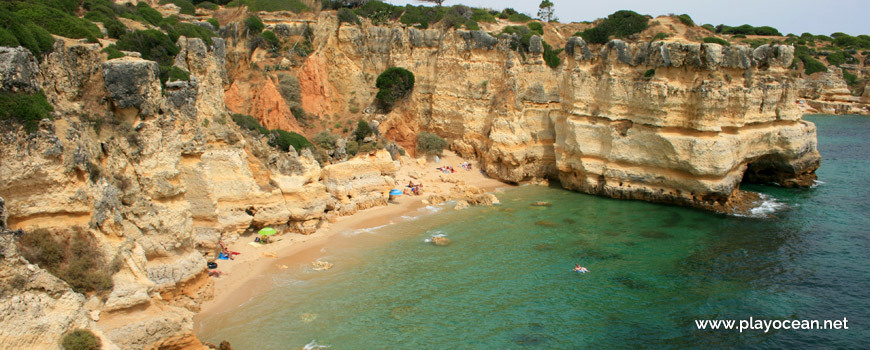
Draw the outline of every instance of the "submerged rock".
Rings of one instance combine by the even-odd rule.
[[[552,204],[552,203],[544,201],[537,201],[539,202],[535,202],[531,205],[535,206],[539,206],[544,207],[551,206]]]
[[[542,220],[540,220],[535,222],[536,225],[546,227],[557,227],[558,225],[558,223],[550,221]]]
[[[331,269],[334,265],[334,264],[325,261],[321,261],[319,260],[312,263],[313,269],[316,271],[323,271]]]
[[[452,242],[449,238],[442,236],[435,236],[430,239],[430,243],[437,246],[446,246],[452,243]]]

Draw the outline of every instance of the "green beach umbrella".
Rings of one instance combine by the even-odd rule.
[[[260,234],[262,236],[267,236],[276,234],[277,232],[274,228],[268,227],[262,229],[257,233]]]

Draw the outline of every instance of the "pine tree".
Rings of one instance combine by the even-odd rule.
[[[542,21],[551,22],[555,22],[559,20],[555,15],[554,5],[552,1],[548,0],[543,0],[539,6],[538,16]]]

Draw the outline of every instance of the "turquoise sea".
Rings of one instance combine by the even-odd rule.
[[[754,185],[742,187],[769,195],[767,205],[758,211],[767,217],[737,217],[672,206],[602,198],[550,187],[524,186],[497,193],[502,205],[454,211],[450,208],[380,228],[349,232],[324,250],[321,258],[336,265],[329,271],[312,271],[309,266],[295,266],[271,277],[275,287],[234,310],[201,321],[200,339],[215,343],[228,339],[235,349],[299,349],[315,340],[334,349],[553,349],[614,348],[866,348],[870,342],[870,146],[870,118],[849,116],[806,116],[817,125],[822,163],[816,188],[791,189]],[[695,319],[750,319],[772,320],[848,320],[849,330],[697,330]],[[423,242],[438,234],[446,235],[453,243],[443,248]],[[577,262],[592,271],[584,275],[570,271]],[[535,201],[552,201],[551,207],[530,206]]]

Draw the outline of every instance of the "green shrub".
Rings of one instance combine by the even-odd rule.
[[[446,11],[440,23],[446,28],[452,28],[457,29],[461,27],[467,20],[461,12],[468,9],[463,6],[462,7],[458,7],[462,5],[456,5],[458,6],[451,7]]]
[[[351,156],[358,154],[359,150],[359,144],[354,140],[348,140],[346,144],[346,153]]]
[[[107,265],[103,260],[103,256],[90,235],[79,230],[69,232],[67,236],[61,235],[64,241],[59,242],[57,237],[46,229],[38,229],[31,232],[25,233],[18,241],[19,248],[23,256],[29,261],[38,265],[69,284],[75,291],[81,293],[104,292],[112,289],[113,285],[111,277],[120,267],[117,260]],[[100,172],[96,166],[88,165],[94,171]]]
[[[250,15],[252,16],[247,17],[244,22],[246,27],[251,33],[255,34],[259,34],[266,27],[259,17],[255,15]]]
[[[297,77],[289,74],[282,74],[278,74],[278,82],[279,92],[291,109],[298,107],[301,103],[301,88]]]
[[[517,13],[512,15],[510,15],[507,19],[511,22],[520,23],[524,23],[534,20],[531,17],[523,13]]]
[[[136,14],[140,16],[144,19],[149,23],[156,26],[161,22],[163,18],[159,11],[156,10],[151,7],[145,2],[139,1],[136,6]]]
[[[10,32],[4,28],[0,27],[0,46],[16,47],[20,45],[16,37]],[[37,48],[37,52],[33,53],[34,55],[39,56],[39,51]]]
[[[845,63],[850,63],[854,61],[854,57],[844,52],[839,51],[830,54],[826,57],[827,61],[832,65],[839,66]]]
[[[323,149],[327,150],[331,150],[335,149],[335,145],[337,140],[338,140],[338,136],[333,134],[328,131],[324,130],[315,135],[312,140],[317,147]],[[336,122],[336,128],[341,127]]]
[[[858,79],[856,75],[850,73],[844,69],[845,70],[842,70],[844,80],[846,81],[848,85],[855,85],[858,83]]]
[[[113,44],[109,45],[100,51],[107,54],[109,60],[117,58],[124,57],[125,55],[118,49],[116,44]]]
[[[79,7],[82,1],[78,0],[40,0],[40,2],[47,6],[51,7],[56,8],[70,14],[74,14],[74,13]]]
[[[446,140],[433,133],[423,132],[417,135],[417,152],[427,155],[440,155],[448,144]]]
[[[826,72],[827,68],[824,64],[817,60],[809,56],[802,56],[798,58],[804,63],[805,73],[809,75],[818,72]]]
[[[117,19],[116,12],[107,6],[113,4],[89,4],[90,11],[85,14],[84,18],[88,19],[95,22],[101,22],[106,29],[109,37],[116,39],[127,32],[126,26]]]
[[[51,119],[51,112],[53,112],[53,108],[48,102],[43,92],[39,92],[34,94],[17,93],[5,91],[0,93],[0,119],[5,120],[15,120],[23,124],[26,131],[29,133],[36,131],[41,120],[46,118]]]
[[[345,8],[339,8],[337,15],[339,23],[347,23],[353,25],[357,25],[361,24],[361,23],[357,15],[352,10]]]
[[[531,32],[536,33],[539,35],[543,35],[543,27],[542,23],[538,22],[531,22],[527,24],[527,26]]]
[[[196,7],[211,10],[218,10],[219,6],[216,4],[212,2],[208,1],[205,1],[200,3],[196,4]]]
[[[670,35],[666,33],[662,32],[659,33],[658,33],[653,37],[652,41],[656,41],[663,40],[669,37]]]
[[[472,9],[472,15],[470,19],[476,22],[496,23],[497,21],[493,14],[485,10],[478,8],[474,8],[476,9]]]
[[[396,6],[379,1],[374,0],[372,1],[368,1],[354,11],[357,15],[368,18],[374,22],[372,23],[379,23],[397,19],[405,12],[405,8],[401,6]]]
[[[440,21],[445,11],[439,9],[439,8],[423,6],[417,6],[405,5],[404,14],[400,17],[399,21],[404,24],[410,26],[416,26],[424,29],[428,28],[429,24]]]
[[[180,50],[171,38],[159,30],[150,29],[148,30],[138,30],[124,35],[117,41],[116,45],[119,50],[139,52],[144,59],[156,61],[160,67],[160,78],[163,83],[169,78],[169,73],[174,62],[174,58]]]
[[[184,22],[180,22],[176,16],[170,16],[162,20],[159,27],[166,32],[172,42],[176,42],[180,36],[184,36],[188,38],[200,38],[208,45],[212,44],[212,37],[216,36],[216,33],[206,28],[190,23]]]
[[[677,16],[677,18],[684,24],[688,26],[693,27],[695,26],[695,24],[691,17],[687,14],[682,14]]]
[[[190,73],[176,66],[172,66],[168,72],[168,81],[190,81]]]
[[[172,3],[180,8],[180,14],[195,15],[195,7],[190,0],[161,0],[159,4],[165,4]]]
[[[775,28],[768,26],[762,26],[760,27],[756,27],[755,30],[755,35],[770,36],[782,36],[782,34]]]
[[[269,133],[268,129],[260,125],[259,121],[255,118],[253,116],[240,114],[232,114],[231,119],[238,125],[248,130],[254,130],[259,132],[260,134],[265,135]]]
[[[364,120],[360,119],[357,124],[357,128],[355,129],[354,134],[355,140],[360,141],[373,134],[373,131],[368,123]]]
[[[38,47],[41,53],[48,53],[53,51],[53,47],[56,40],[47,30],[37,25],[32,22],[30,22],[25,25],[25,29],[30,32]]]
[[[464,25],[465,29],[470,30],[480,30],[478,23],[470,19],[466,21]]]
[[[18,242],[22,255],[29,261],[49,271],[57,269],[65,260],[65,256],[64,247],[58,242],[54,238],[49,231],[42,229],[38,229],[22,235]]]
[[[313,144],[303,136],[295,132],[289,132],[277,129],[270,132],[275,135],[275,137],[272,145],[284,151],[289,151],[289,147],[293,147],[296,151],[300,151],[305,148],[313,147]]]
[[[267,30],[268,31],[263,31],[260,35],[261,38],[268,44],[270,48],[278,48],[279,46],[279,41],[277,37],[274,32]]]
[[[712,32],[716,32],[716,28],[711,24],[705,24],[701,26],[701,27],[708,30]]]
[[[220,25],[219,21],[215,18],[210,18],[206,21],[210,24],[217,30],[218,29],[220,29]]]
[[[379,90],[376,97],[385,109],[389,110],[399,100],[410,94],[413,89],[415,81],[414,74],[406,69],[399,67],[391,67],[379,75],[376,81],[376,86]]]
[[[243,5],[247,6],[250,11],[258,12],[261,11],[271,12],[282,11],[290,11],[297,13],[311,11],[309,7],[299,0],[234,0],[227,3],[226,7],[237,7]]]
[[[743,39],[747,38],[746,35],[742,34],[736,34],[732,36],[732,38],[737,39]]]
[[[773,36],[781,36],[781,33],[776,29],[772,27],[768,26],[755,27],[751,25],[747,24],[735,27],[720,24],[720,25],[716,27],[717,33],[728,34],[758,35]]]
[[[587,42],[593,44],[602,44],[606,43],[609,39],[609,34],[607,30],[599,26],[587,29],[581,32],[575,33],[576,36],[580,36]]]
[[[703,43],[713,43],[718,44],[724,46],[728,46],[732,45],[726,40],[720,38],[712,37],[707,37],[703,38]]]
[[[64,350],[97,350],[101,349],[101,343],[91,331],[83,329],[78,329],[66,334],[62,339],[62,345]]]
[[[654,76],[655,74],[655,69],[649,69],[643,73],[645,78],[650,78]]]
[[[635,12],[626,10],[621,10],[610,15],[595,27],[585,30],[579,34],[586,42],[601,44],[606,43],[611,35],[618,38],[622,38],[642,31],[648,27],[648,18]]]
[[[558,55],[563,49],[554,50],[549,44],[542,40],[542,44],[544,49],[543,53],[543,57],[546,64],[550,67],[555,69],[561,64],[561,60]]]

